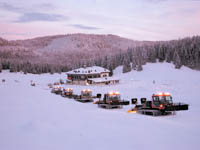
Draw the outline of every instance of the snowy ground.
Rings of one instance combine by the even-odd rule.
[[[62,150],[70,149],[99,150],[108,150],[112,149],[119,150],[123,149],[128,150],[138,149],[143,150],[151,149],[158,150],[180,149],[184,150],[193,149],[197,149],[200,145],[199,139],[200,139],[200,72],[183,67],[179,70],[174,69],[173,65],[165,63],[161,64],[149,64],[144,67],[144,71],[140,72],[133,71],[122,75],[120,67],[115,70],[115,76],[121,78],[121,83],[117,85],[105,86],[75,86],[65,85],[65,87],[72,87],[77,95],[82,89],[89,88],[93,90],[93,94],[100,93],[105,93],[111,90],[115,90],[120,92],[123,99],[129,100],[134,97],[140,98],[145,96],[149,99],[153,93],[160,91],[171,92],[174,102],[184,102],[190,104],[189,111],[178,112],[175,116],[155,117],[127,113],[128,109],[132,108],[131,104],[122,109],[114,110],[108,110],[97,108],[97,106],[91,103],[87,104],[82,104],[71,99],[63,98],[58,95],[51,94],[46,84],[67,78],[65,74],[24,75],[21,73],[10,73],[7,71],[0,72],[0,116],[1,120],[0,127],[0,149],[5,150]],[[30,86],[30,80],[33,80],[37,85],[34,87]],[[1,82],[2,79],[6,79],[5,83]],[[152,83],[155,79],[155,84]]]

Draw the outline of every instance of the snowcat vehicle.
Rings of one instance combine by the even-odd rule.
[[[72,88],[68,88],[63,90],[61,95],[64,97],[73,98],[74,94],[73,96],[73,89]]]
[[[53,84],[49,83],[48,86],[49,88],[53,88]]]
[[[57,94],[62,94],[62,90],[63,92],[62,87],[58,86],[56,86],[52,88],[51,92]]]
[[[93,102],[92,91],[89,89],[85,89],[81,91],[81,95],[76,95],[74,96],[75,100],[79,101],[80,102],[86,103],[87,102]]]
[[[170,93],[166,93],[162,92],[161,93],[155,94],[152,95],[152,100],[148,101],[147,102],[146,98],[141,98],[141,105],[138,105],[137,99],[132,99],[132,104],[135,104],[135,107],[127,112],[131,113],[138,113],[148,115],[159,116],[166,115],[175,114],[176,111],[187,110],[188,110],[189,105],[188,104],[180,103],[173,103],[171,94]]]
[[[109,109],[116,108],[122,108],[123,105],[129,105],[129,101],[123,101],[122,102],[121,97],[119,92],[110,92],[106,94],[104,94],[104,96],[103,100],[96,101],[95,104],[98,104],[98,107]],[[100,94],[97,94],[97,97],[100,97]]]
[[[30,83],[31,81],[31,86],[36,86],[36,85],[31,79]]]

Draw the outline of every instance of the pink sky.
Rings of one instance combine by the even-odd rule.
[[[39,36],[53,35],[57,34],[80,33],[105,34],[113,34],[137,40],[168,40],[186,37],[187,36],[200,35],[200,0],[125,0],[62,0],[58,1],[50,0],[36,0],[33,2],[23,0],[16,2],[12,0],[1,0],[0,5],[0,15],[1,19],[0,26],[0,37],[10,40],[31,38]]]

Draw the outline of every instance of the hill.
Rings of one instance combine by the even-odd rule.
[[[66,66],[62,69],[67,70],[70,68],[75,67],[81,63],[85,63],[89,60],[94,59],[98,56],[100,58],[110,55],[115,54],[118,52],[125,51],[130,47],[134,47],[139,45],[144,42],[135,41],[123,38],[113,35],[104,35],[82,34],[71,34],[67,35],[61,35],[41,37],[25,40],[8,41],[0,38],[0,56],[4,69],[10,69],[16,71],[17,66],[10,66],[10,65],[19,64],[18,66],[24,64],[24,65],[29,64],[34,68],[33,65],[44,66],[50,65],[54,67],[59,66]],[[43,72],[49,72],[48,70],[52,68],[46,67],[49,69]]]

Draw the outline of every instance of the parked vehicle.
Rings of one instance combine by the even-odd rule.
[[[152,100],[147,101],[146,98],[141,98],[141,103],[139,106],[137,99],[132,99],[132,104],[135,104],[135,107],[127,112],[131,113],[141,113],[141,114],[157,116],[162,115],[166,115],[175,114],[176,111],[188,110],[189,105],[188,104],[180,103],[173,103],[171,94],[170,93],[166,93],[162,92],[161,93],[155,94],[152,95]]]
[[[122,102],[121,97],[119,92],[110,92],[106,94],[104,94],[104,96],[103,100],[100,100],[94,103],[99,105],[97,106],[99,107],[108,109],[117,108],[122,108],[123,105],[129,105],[129,101],[125,101],[123,100]],[[99,94],[99,97],[97,93],[97,95],[99,98],[100,96]]]
[[[73,98],[74,97],[73,93],[73,89],[71,88],[65,88],[67,89],[63,89],[62,96],[64,97]]]
[[[51,91],[53,93],[58,94],[62,94],[63,88],[59,86],[54,86]]]
[[[89,102],[93,102],[93,100],[92,91],[89,89],[85,89],[81,91],[81,95],[77,95],[73,98],[76,98],[74,99],[80,102],[84,102],[82,103]]]

